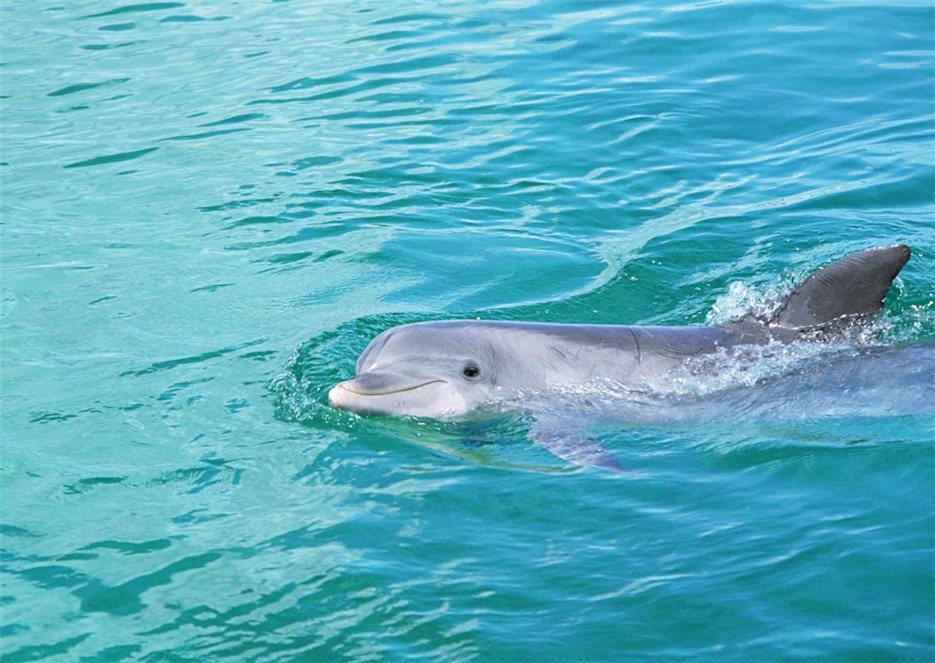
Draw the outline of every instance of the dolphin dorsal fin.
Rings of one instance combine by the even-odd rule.
[[[852,254],[826,266],[796,285],[775,314],[768,321],[768,325],[790,329],[814,328],[837,321],[845,321],[871,317],[881,310],[885,296],[896,276],[910,258],[910,249],[901,243],[888,246],[876,247]]]

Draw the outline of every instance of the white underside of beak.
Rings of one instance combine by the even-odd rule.
[[[353,379],[338,384],[329,391],[328,397],[329,403],[332,407],[358,413],[397,416],[441,417],[462,414],[468,410],[466,400],[446,382],[439,379],[394,390],[389,390],[378,393],[366,393],[358,388]]]

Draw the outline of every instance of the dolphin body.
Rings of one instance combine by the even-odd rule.
[[[893,280],[911,256],[908,246],[898,244],[859,251],[830,264],[798,283],[767,318],[751,313],[723,325],[674,327],[465,320],[425,322],[397,326],[378,335],[358,358],[354,378],[339,383],[329,391],[328,400],[333,407],[363,414],[449,418],[487,410],[521,409],[532,400],[554,400],[571,393],[604,393],[609,389],[630,394],[657,393],[711,365],[705,362],[717,353],[738,354],[735,348],[801,340],[827,340],[868,322],[879,312]],[[603,448],[576,435],[557,434],[547,427],[534,424],[529,436],[558,456],[582,465],[594,465],[617,471],[623,470]],[[548,408],[536,418],[548,422]]]

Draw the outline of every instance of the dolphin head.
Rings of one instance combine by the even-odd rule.
[[[461,415],[491,402],[497,389],[497,373],[491,344],[485,342],[483,335],[471,334],[471,322],[430,322],[399,326],[383,332],[372,341],[357,361],[354,378],[339,383],[330,390],[328,400],[332,407],[365,414],[441,417]]]

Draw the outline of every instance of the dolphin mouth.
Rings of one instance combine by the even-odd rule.
[[[415,390],[431,384],[445,382],[442,380],[434,379],[412,384],[394,384],[380,380],[373,380],[367,379],[356,378],[338,383],[329,393],[330,400],[330,393],[339,390],[346,391],[359,396],[381,396],[402,393]]]
[[[391,414],[400,408],[398,399],[406,394],[433,384],[445,383],[442,379],[424,379],[416,382],[400,381],[398,377],[375,374],[364,374],[339,383],[328,392],[328,402],[332,407],[362,413],[369,412]],[[410,410],[407,406],[401,410]]]

